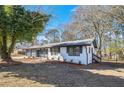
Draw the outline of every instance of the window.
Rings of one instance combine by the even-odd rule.
[[[79,56],[82,51],[82,48],[79,46],[73,46],[71,47],[67,47],[67,51],[69,55],[70,56]]]
[[[32,48],[30,51],[30,56],[32,56]]]
[[[44,52],[42,53],[47,54],[48,54],[48,49],[46,48],[44,48]]]
[[[40,52],[41,56],[46,56],[48,53],[48,49],[47,48],[44,48],[40,49]]]
[[[51,55],[56,55],[60,52],[60,48],[59,47],[55,47],[50,49],[51,51]]]
[[[69,55],[72,56],[73,56],[73,47],[68,48],[69,51],[68,52]]]

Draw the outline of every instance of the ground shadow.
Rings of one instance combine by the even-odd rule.
[[[43,63],[29,64],[24,63],[20,65],[11,66],[0,68],[0,72],[11,72],[13,74],[18,74],[18,77],[26,78],[32,80],[33,80],[42,84],[50,84],[59,87],[86,87],[84,86],[91,87],[124,87],[124,79],[120,78],[121,77],[109,76],[97,74],[95,74],[91,72],[84,70],[81,66],[79,67],[73,65],[61,63],[54,62],[56,63],[45,62],[47,63]]]
[[[119,68],[124,68],[124,62],[101,62],[101,65],[108,65],[112,67]]]
[[[85,68],[90,69],[103,70],[113,70],[120,69],[124,69],[124,63],[110,62],[102,62],[98,63],[90,64],[87,66],[85,66]]]

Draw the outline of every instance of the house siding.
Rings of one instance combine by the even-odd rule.
[[[48,48],[48,58],[51,59],[58,60],[59,58],[60,61],[64,61],[68,62],[75,63],[79,64],[80,61],[80,64],[85,64],[86,66],[88,61],[88,63],[88,64],[91,63],[92,63],[92,53],[91,52],[89,53],[88,51],[90,50],[85,51],[87,50],[86,49],[85,46],[81,46],[83,47],[81,48],[82,50],[82,54],[81,52],[79,56],[69,56],[67,52],[67,47],[61,47],[60,49],[60,53],[59,53],[56,55],[51,55],[50,48]],[[86,52],[87,52],[88,52],[88,60],[87,59],[87,57]],[[87,49],[89,48],[88,46]],[[91,48],[92,48],[92,47],[91,46]]]
[[[93,48],[93,53],[95,53],[95,49],[93,45],[89,46],[80,46],[82,47],[81,50],[82,51],[79,56],[69,56],[69,54],[67,52],[67,47],[60,47],[60,52],[55,55],[56,54],[52,55],[54,54],[51,54],[50,48],[48,48],[48,52],[47,57],[49,59],[54,60],[67,61],[65,62],[80,64],[78,63],[82,64],[86,64],[85,65],[92,63],[92,52],[91,48]],[[32,56],[37,57],[37,49],[32,49],[34,50],[28,50],[26,54],[28,56]],[[90,52],[89,54],[89,50],[90,48]]]

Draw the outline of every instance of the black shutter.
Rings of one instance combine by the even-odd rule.
[[[89,46],[89,52],[90,54],[90,49],[91,49]]]
[[[82,53],[82,46],[80,46],[80,53]]]
[[[66,52],[69,53],[69,47],[66,47]]]
[[[60,46],[59,48],[59,54],[60,52]]]

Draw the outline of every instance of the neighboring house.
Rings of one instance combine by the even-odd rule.
[[[97,47],[97,43],[95,39],[85,39],[87,40],[83,40],[69,41],[60,43],[56,43],[48,44],[40,46],[34,46],[27,48],[25,48],[26,51],[26,55],[30,57],[45,57],[52,60],[57,60],[69,62],[73,63],[82,64],[87,64],[85,65],[92,63],[93,61],[93,57],[95,57]]]

